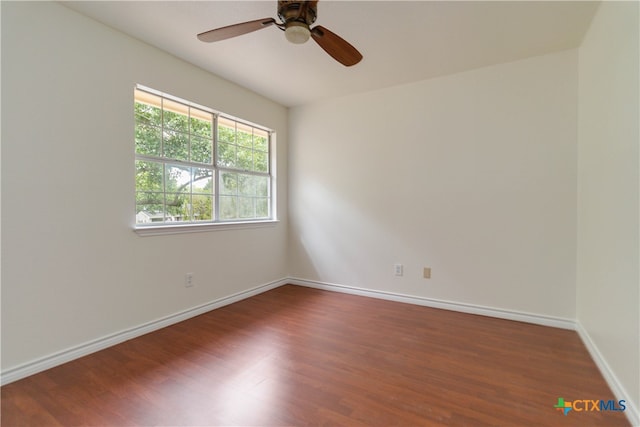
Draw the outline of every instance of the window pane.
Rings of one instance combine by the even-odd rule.
[[[269,213],[269,199],[267,198],[260,198],[256,199],[256,218],[267,218],[270,216]]]
[[[191,117],[190,121],[191,129],[191,134],[211,139],[212,137],[212,131],[213,115],[200,110],[191,109]]]
[[[254,199],[247,197],[239,197],[239,217],[244,219],[249,218],[255,218],[255,212]]]
[[[235,219],[238,218],[237,209],[237,200],[235,196],[220,196],[219,200],[220,206],[220,218],[223,220]]]
[[[162,192],[152,192],[143,191],[139,192],[136,192],[136,204],[142,206],[143,208],[148,205],[162,205],[164,196]]]
[[[188,117],[189,111],[188,106],[177,102],[166,99],[163,100],[163,120],[164,128],[173,130],[185,133],[189,133],[189,126]]]
[[[236,167],[236,146],[234,145],[223,143],[218,143],[218,165],[224,167]]]
[[[163,115],[164,119],[164,128],[181,132],[186,133],[189,131],[188,124],[188,120],[187,116],[182,114],[176,113],[169,111],[165,110]]]
[[[236,141],[235,136],[235,128],[222,125],[220,120],[219,122],[218,127],[218,140],[224,142],[235,144]]]
[[[163,164],[158,162],[144,161],[136,160],[136,191],[163,191]]]
[[[256,196],[267,197],[269,196],[269,177],[256,176],[254,177],[255,183],[255,194]]]
[[[174,165],[166,165],[165,174],[165,188],[167,193],[187,193],[191,191],[191,171],[189,167]]]
[[[213,219],[213,196],[200,194],[194,194],[192,197],[192,212],[193,216],[192,220],[197,221],[204,221]]]
[[[208,169],[200,168],[193,168],[192,191],[195,194],[213,194],[213,182],[212,171]]]
[[[238,174],[238,195],[253,196],[256,194],[256,185],[255,187],[256,182],[255,177],[251,175]]]
[[[191,142],[191,161],[196,162],[208,164],[212,163],[213,144],[212,139],[208,139],[197,137],[192,137]]]
[[[165,199],[166,212],[165,215],[165,221],[175,222],[178,221],[190,221],[190,196],[186,193],[167,193]]]
[[[251,149],[241,147],[237,147],[237,162],[236,167],[243,170],[253,170],[253,153]]]
[[[238,178],[236,173],[225,172],[221,174],[221,178],[219,186],[220,194],[225,195],[236,195],[238,191]]]
[[[254,154],[254,171],[259,172],[268,172],[268,164],[269,166],[268,159],[268,153],[259,151],[255,151]]]
[[[182,160],[187,161],[189,157],[189,143],[187,135],[182,133],[171,131],[164,131],[164,157],[171,159]]]
[[[161,132],[160,128],[144,124],[136,123],[135,133],[136,153],[143,155],[161,156]]]
[[[136,102],[134,107],[135,111],[135,119],[137,124],[141,124],[152,125],[157,127],[161,127],[162,121],[162,112],[159,107],[139,102]]]
[[[157,222],[163,222],[164,220],[163,206],[162,202],[157,204],[136,204],[136,224],[143,224]],[[162,195],[159,196],[162,198]]]
[[[253,148],[253,139],[252,132],[249,131],[249,132],[238,130],[237,135],[237,145],[238,145],[249,148]]]
[[[254,144],[253,146],[255,150],[264,151],[268,151],[268,133],[265,131],[258,129],[254,129]]]

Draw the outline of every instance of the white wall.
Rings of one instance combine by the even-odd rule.
[[[292,275],[305,279],[569,319],[575,318],[577,86],[577,50],[573,50],[338,99],[292,109],[290,116],[290,251]],[[393,264],[397,262],[405,265],[404,277],[393,277]],[[422,267],[432,267],[432,279],[422,279]]]
[[[639,224],[639,81],[639,8],[637,2],[603,2],[596,15],[579,51],[579,135],[578,158],[578,239],[577,290],[577,320],[622,387],[623,398],[634,403],[637,412],[640,407],[640,365]]]
[[[2,2],[2,372],[48,355],[287,276],[286,165],[287,137],[287,109],[281,106],[84,17],[55,2]],[[133,89],[136,82],[275,129],[277,133],[279,210],[281,222],[273,227],[182,235],[140,237],[132,231],[134,212]],[[194,272],[196,286],[187,290],[183,285],[185,272]]]
[[[55,3],[2,3],[2,372],[47,355],[289,275],[307,279],[569,319],[576,319],[638,408],[638,321],[638,4],[602,4],[582,48],[292,109],[287,123],[287,109],[81,16]],[[277,129],[279,225],[267,228],[141,238],[132,232],[134,192],[132,91],[137,82]],[[181,286],[185,272],[195,272],[196,287],[188,290]],[[392,266],[397,262],[405,264],[405,276],[394,278]],[[423,266],[432,267],[433,279],[421,279]],[[287,207],[291,213],[290,238],[287,242]]]

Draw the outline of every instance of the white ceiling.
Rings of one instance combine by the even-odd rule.
[[[480,67],[577,47],[588,27],[599,3],[592,1],[443,1],[349,1],[323,0],[319,2],[317,25],[325,26],[351,43],[363,54],[364,60],[352,67],[345,67],[334,60],[311,40],[303,45],[294,45],[287,42],[282,32],[274,26],[235,38],[210,44],[198,41],[195,34],[218,27],[266,17],[276,17],[277,1],[98,1],[62,2],[68,7],[229,80],[248,88],[286,106],[295,106],[327,98],[402,84]]]

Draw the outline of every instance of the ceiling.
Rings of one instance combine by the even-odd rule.
[[[334,60],[311,40],[302,45],[289,44],[279,29],[273,26],[231,39],[213,43],[203,43],[196,38],[196,34],[210,29],[246,21],[276,16],[277,1],[84,1],[62,2],[66,6],[224,78],[250,89],[285,106],[296,106],[334,97],[392,86],[572,48],[579,45],[599,4],[593,1],[372,1],[321,0],[318,5],[318,19],[314,25],[321,25],[335,32],[355,46],[365,58],[353,67],[345,67]]]

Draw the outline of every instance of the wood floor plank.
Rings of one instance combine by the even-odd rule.
[[[57,426],[242,425],[434,426],[625,426],[629,424],[621,411],[572,411],[565,415],[553,408],[560,396],[567,400],[615,400],[577,334],[571,331],[287,285],[104,350],[1,387],[1,426]]]

